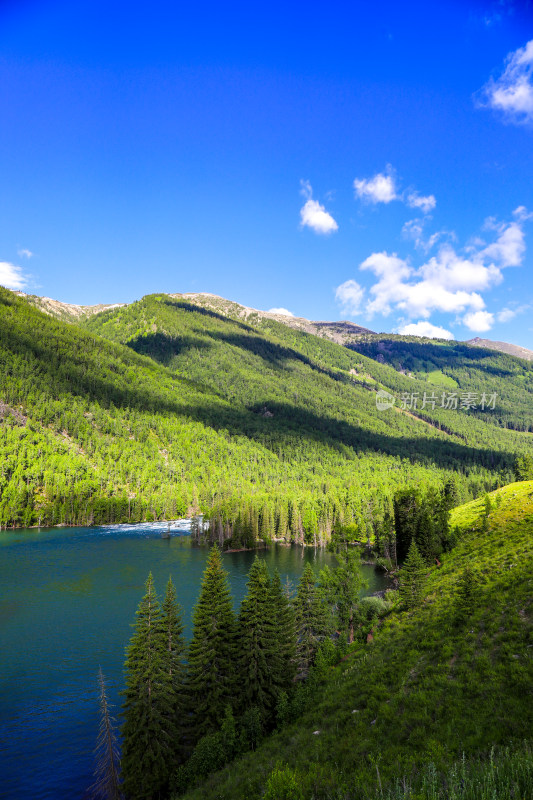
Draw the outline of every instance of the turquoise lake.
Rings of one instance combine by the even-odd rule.
[[[161,595],[171,574],[185,615],[186,633],[190,637],[192,612],[196,602],[209,548],[196,546],[189,536],[187,522],[174,524],[171,539],[161,539],[162,524],[92,528],[24,530],[0,532],[0,797],[10,800],[70,800],[88,797],[87,790],[92,783],[93,753],[98,723],[96,678],[100,665],[106,677],[115,715],[119,713],[125,648],[131,635],[131,625],[150,570]],[[259,553],[272,571],[276,566],[283,577],[296,583],[307,561],[321,567],[335,558],[329,553],[307,548],[275,546]],[[255,553],[225,553],[223,558],[237,605],[245,593],[246,577]],[[367,594],[386,587],[384,577],[369,567],[363,567],[368,584]]]

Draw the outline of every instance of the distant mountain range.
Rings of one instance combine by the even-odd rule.
[[[292,328],[326,338],[338,344],[349,345],[368,335],[377,336],[392,336],[392,334],[380,334],[350,321],[312,321],[305,318],[255,309],[224,298],[215,294],[199,292],[200,293],[173,293],[167,296],[210,309],[230,319],[246,321],[253,325],[254,321],[271,319]],[[86,306],[61,302],[47,297],[26,294],[22,292],[14,292],[26,299],[42,311],[65,321],[81,321],[104,311],[120,308],[126,305],[121,303]],[[466,345],[494,350],[531,361],[533,360],[533,351],[513,344],[476,337],[465,342]],[[408,337],[422,341],[432,341],[426,337]]]

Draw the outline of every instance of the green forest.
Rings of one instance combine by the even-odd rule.
[[[529,651],[533,644],[531,545],[533,510],[533,481],[515,483],[445,513],[443,527],[456,530],[456,542],[435,560],[422,539],[415,539],[417,524],[410,521],[412,538],[397,577],[397,589],[388,589],[380,596],[363,597],[358,548],[339,547],[334,567],[326,566],[317,575],[308,563],[295,591],[282,585],[278,574],[270,575],[264,561],[256,556],[249,573],[246,593],[236,613],[217,545],[211,549],[194,613],[192,639],[184,641],[182,614],[171,579],[161,603],[150,574],[139,606],[125,662],[126,685],[121,715],[122,757],[102,689],[97,787],[105,798],[213,800],[441,800],[507,800],[530,797],[533,791],[532,724],[533,667]],[[400,520],[406,496],[395,498],[395,517]]]
[[[130,305],[72,319],[43,312],[36,302],[0,288],[0,527],[92,525],[192,518],[192,541],[212,546],[193,616],[192,636],[186,641],[178,587],[170,579],[162,595],[149,574],[136,614],[124,665],[125,682],[118,725],[110,714],[104,674],[99,674],[100,716],[93,797],[135,800],[436,800],[512,800],[533,795],[532,738],[532,666],[533,364],[508,355],[462,344],[366,333],[347,347],[259,315],[242,318],[238,305],[214,307],[166,295],[152,295]],[[237,610],[222,563],[221,551],[264,547],[275,541],[329,547],[335,561],[318,572],[306,565],[297,587],[285,586],[257,555],[249,572],[246,594]],[[362,553],[390,577],[390,589],[366,598],[359,564]],[[385,409],[376,402],[384,396],[394,401]]]
[[[460,391],[498,393],[494,411],[440,409],[404,410],[398,405],[384,412],[376,409],[376,390],[383,389],[397,395],[427,391],[427,382],[344,346],[267,319],[241,319],[164,295],[153,295],[131,305],[68,322],[43,313],[29,301],[3,289],[0,293],[1,424],[0,526],[100,524],[176,518],[201,514],[210,522],[211,536],[227,546],[250,546],[276,539],[312,544],[324,543],[337,533],[354,541],[375,542],[392,514],[393,495],[400,487],[417,486],[424,494],[441,491],[453,479],[457,502],[470,500],[514,479],[516,459],[533,455],[533,440],[521,420],[532,406],[531,364],[502,354],[472,348],[470,370],[461,363],[454,375]],[[457,353],[448,349],[452,373]]]

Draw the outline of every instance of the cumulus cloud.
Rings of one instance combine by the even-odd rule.
[[[517,266],[521,264],[525,250],[525,236],[520,220],[506,224],[494,226],[499,234],[497,240],[483,249],[479,255],[483,258],[495,259],[502,267]]]
[[[335,295],[337,302],[341,305],[343,313],[347,315],[359,314],[364,294],[364,289],[354,280],[347,280],[336,289]]]
[[[360,270],[372,272],[376,280],[369,289],[365,309],[369,318],[376,314],[387,316],[394,311],[402,314],[406,321],[417,319],[427,320],[433,312],[449,313],[463,316],[464,323],[473,330],[488,330],[494,322],[494,314],[487,312],[482,293],[502,283],[504,268],[522,264],[525,250],[523,223],[529,216],[526,210],[521,208],[513,221],[505,223],[489,222],[488,228],[496,235],[491,244],[481,239],[461,252],[449,242],[443,243],[436,254],[416,268],[407,260],[386,252],[373,253],[360,264]],[[422,227],[413,223],[408,230],[419,237]],[[504,315],[510,318],[508,310]],[[346,282],[338,291],[350,282]]]
[[[434,325],[427,321],[421,321],[405,325],[399,329],[398,333],[405,335],[411,335],[430,338],[435,338],[453,340],[454,336],[453,333],[442,327]]]
[[[471,330],[475,332],[484,332],[489,331],[494,323],[494,314],[486,311],[478,311],[474,312],[471,312],[465,315],[462,322]]]
[[[387,204],[395,200],[401,201],[411,208],[419,210],[426,215],[436,207],[436,199],[434,195],[420,195],[416,190],[411,189],[400,192],[398,188],[396,174],[391,165],[387,165],[386,170],[367,179],[356,178],[353,183],[356,197],[368,203],[375,204],[382,203]]]
[[[0,262],[0,285],[13,290],[21,290],[25,288],[27,284],[27,279],[20,267],[7,262]]]
[[[269,308],[268,313],[276,314],[286,316],[293,317],[294,315],[292,312],[285,308],[281,307],[277,307],[273,308]]]
[[[420,209],[426,214],[433,210],[436,206],[436,199],[434,195],[422,196],[415,192],[410,192],[406,198],[406,204],[411,208]]]
[[[33,252],[28,249],[22,248],[24,249],[19,249],[17,252],[20,257],[29,259],[33,257]]]
[[[518,49],[507,56],[505,70],[498,79],[491,78],[482,90],[481,95],[481,104],[492,108],[502,113],[507,120],[516,123],[533,122],[533,40],[531,40],[523,47]]]
[[[394,172],[389,164],[385,172],[377,174],[373,177],[369,179],[355,179],[353,185],[355,190],[356,196],[365,201],[373,204],[382,203],[387,204],[395,199],[399,199],[396,190]]]
[[[304,206],[300,209],[301,226],[311,228],[315,233],[322,234],[329,234],[338,230],[338,225],[334,218],[329,214],[321,204],[312,198],[312,187],[308,181],[301,181],[302,193],[306,199]]]

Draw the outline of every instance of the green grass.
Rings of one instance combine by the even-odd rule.
[[[190,799],[259,799],[275,765],[281,763],[303,775],[304,799],[380,797],[378,771],[385,798],[440,798],[443,794],[398,794],[398,779],[409,785],[431,762],[437,773],[448,772],[464,753],[469,760],[500,747],[529,738],[533,727],[533,563],[531,542],[533,534],[533,481],[510,485],[490,494],[494,506],[484,526],[484,501],[475,501],[452,511],[452,524],[459,529],[459,544],[442,559],[442,566],[431,568],[425,602],[416,612],[395,611],[384,621],[370,645],[359,643],[347,661],[331,670],[330,678],[316,698],[316,705],[295,724],[264,741],[255,753],[250,753],[185,796]],[[468,564],[475,570],[477,585],[474,605],[465,622],[457,621],[456,591],[462,571]],[[470,799],[501,796],[487,793],[456,795]]]
[[[445,374],[440,370],[432,370],[427,373],[427,382],[434,385],[441,386],[446,388],[455,389],[459,386],[458,382],[451,377]]]

